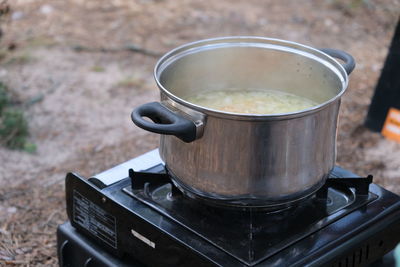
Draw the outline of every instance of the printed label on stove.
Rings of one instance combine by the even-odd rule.
[[[74,189],[73,196],[73,218],[74,222],[78,224],[106,243],[116,249],[117,247],[116,224],[116,218],[102,209],[98,206],[83,196],[78,192]]]

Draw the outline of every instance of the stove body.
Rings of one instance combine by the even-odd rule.
[[[223,207],[187,197],[178,190],[166,175],[156,149],[139,157],[124,163],[88,179],[72,173],[68,174],[66,180],[67,210],[69,221],[58,228],[58,253],[61,266],[232,266],[365,266],[380,258],[394,248],[400,240],[400,197],[372,183],[372,177],[361,178],[336,166],[325,186],[315,196],[304,201],[293,207],[282,208],[278,210],[267,210],[251,208]]]

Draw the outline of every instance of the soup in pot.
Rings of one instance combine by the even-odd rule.
[[[214,91],[209,91],[185,98],[185,100],[197,105],[204,107],[226,112],[254,114],[275,114],[296,112],[307,109],[317,105],[317,103],[306,98],[280,91],[272,90],[218,90]]]

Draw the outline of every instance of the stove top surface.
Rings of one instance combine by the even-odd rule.
[[[196,234],[245,264],[255,264],[273,255],[289,245],[315,232],[336,220],[377,198],[377,196],[371,192],[365,195],[357,195],[354,189],[338,185],[328,188],[327,197],[323,198],[313,197],[302,202],[295,206],[273,211],[249,208],[235,208],[207,205],[207,202],[192,199],[182,194],[173,192],[174,189],[172,183],[156,184],[153,188],[149,182],[146,186],[138,187],[127,186],[122,189],[124,192],[152,208],[159,213]],[[339,177],[347,174],[344,170],[336,167],[330,177]],[[159,165],[146,171],[150,173],[163,171],[163,166]],[[131,182],[134,183],[134,177]]]
[[[128,177],[128,170],[132,168],[157,173],[164,171],[162,163],[153,151],[141,160],[147,165],[141,168],[138,162],[130,161],[93,177],[88,180],[72,173],[67,176],[66,183],[68,216],[73,226],[83,233],[93,238],[107,249],[120,256],[127,254],[138,255],[146,264],[157,265],[159,259],[153,255],[165,255],[161,262],[167,265],[187,265],[197,263],[205,265],[236,266],[281,266],[285,264],[302,266],[306,263],[318,263],[332,261],[335,256],[334,252],[346,246],[351,247],[356,237],[369,231],[375,231],[380,224],[394,224],[398,228],[400,220],[400,197],[374,184],[370,184],[368,191],[352,186],[348,187],[334,181],[326,190],[325,198],[314,196],[293,207],[276,211],[243,208],[239,209],[211,206],[177,193],[171,183],[146,183],[141,187],[132,186],[135,180]],[[330,175],[347,183],[360,178],[350,172],[336,167]],[[371,248],[363,248],[360,258],[367,257]]]

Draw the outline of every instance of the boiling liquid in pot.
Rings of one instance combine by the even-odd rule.
[[[216,91],[209,91],[185,98],[185,100],[197,105],[217,110],[235,113],[262,114],[274,114],[295,112],[311,108],[318,104],[308,99],[292,94],[274,90],[218,90]]]

